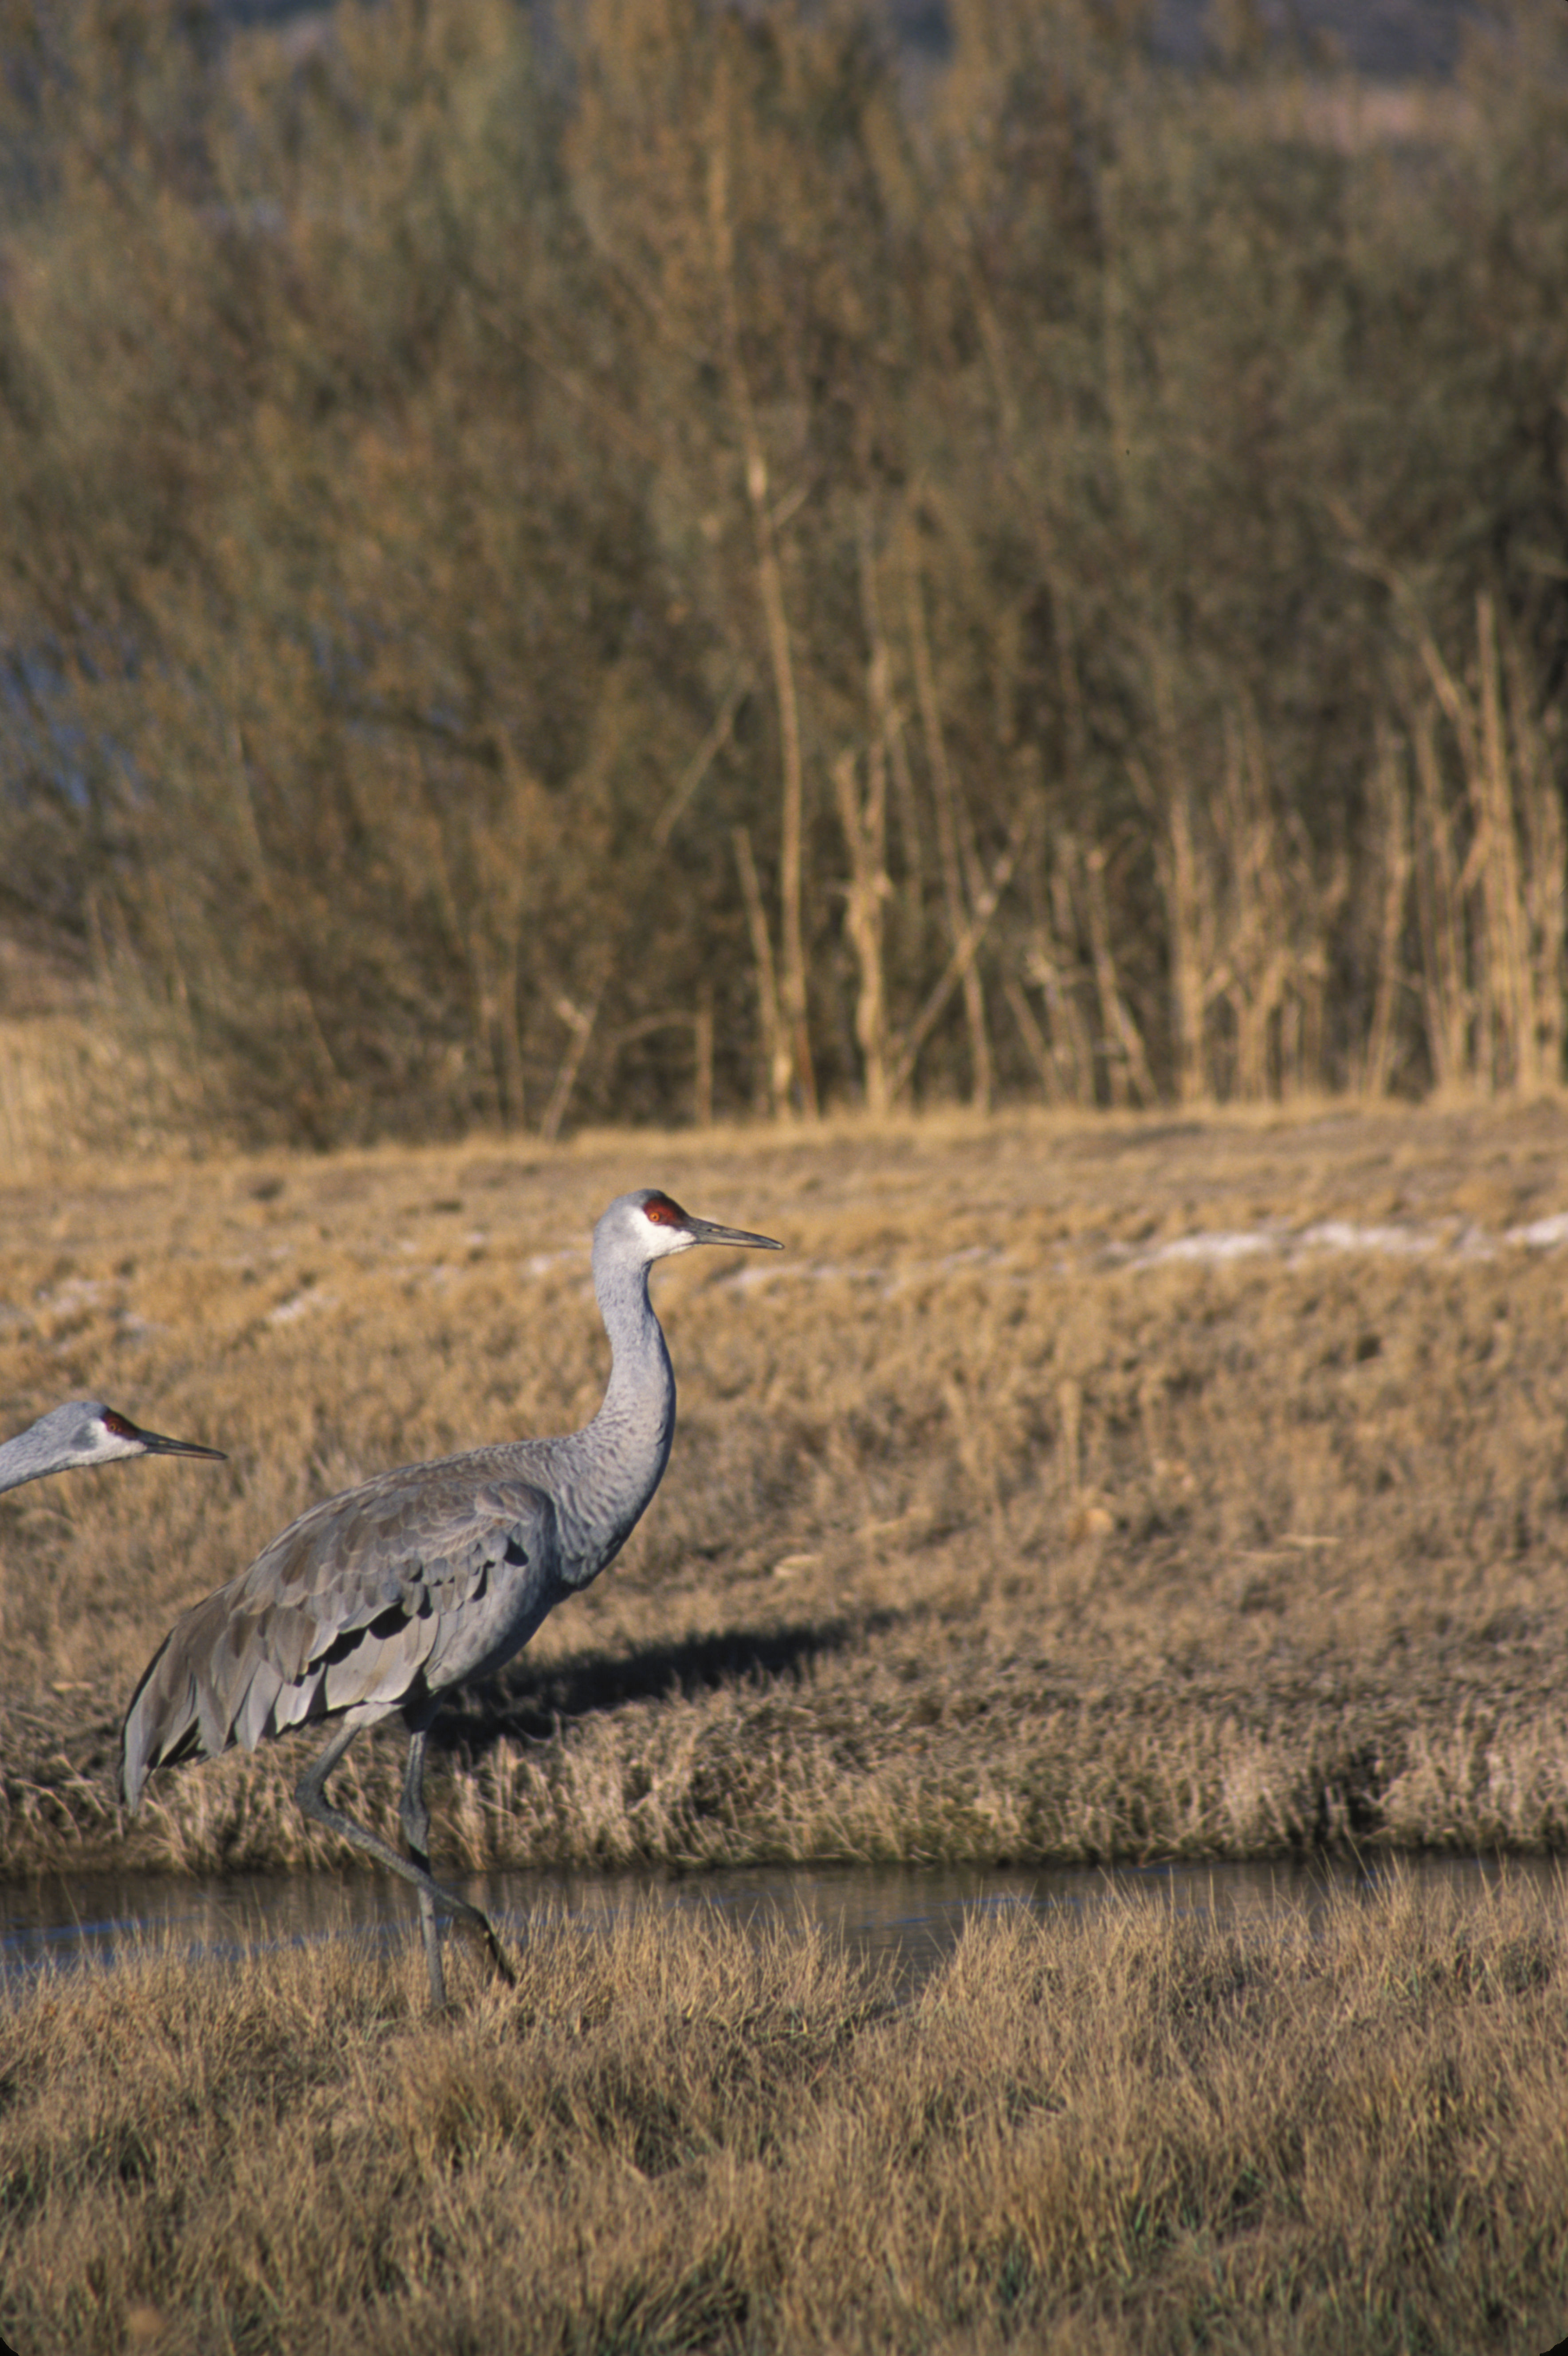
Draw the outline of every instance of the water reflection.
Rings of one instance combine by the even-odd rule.
[[[1331,1894],[1372,1892],[1398,1874],[1479,1901],[1505,1878],[1554,1891],[1561,1882],[1553,1859],[1409,1856],[1248,1863],[1171,1864],[1105,1870],[1077,1866],[1037,1869],[808,1867],[756,1868],[680,1878],[558,1872],[499,1874],[453,1880],[521,1947],[542,1911],[598,1932],[635,1909],[712,1915],[756,1931],[819,1924],[863,1958],[893,1960],[907,1988],[917,1986],[950,1948],[967,1914],[1020,1907],[1082,1912],[1119,1902],[1155,1904],[1230,1921],[1323,1908]],[[0,1890],[0,1974],[9,1979],[94,1958],[103,1964],[165,1937],[213,1958],[235,1957],[254,1945],[303,1944],[349,1935],[391,1944],[414,1935],[413,1898],[382,1877],[247,1876],[196,1881],[97,1874]]]

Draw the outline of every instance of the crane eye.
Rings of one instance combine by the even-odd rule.
[[[654,1196],[643,1205],[644,1215],[652,1223],[663,1226],[677,1226],[685,1225],[685,1215],[669,1197],[660,1194]]]
[[[105,1429],[113,1435],[124,1439],[135,1439],[140,1436],[136,1428],[116,1410],[111,1408],[102,1413],[102,1421]]]

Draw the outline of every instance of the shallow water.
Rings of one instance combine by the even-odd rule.
[[[1120,1901],[1160,1906],[1228,1921],[1322,1909],[1332,1894],[1371,1895],[1399,1876],[1480,1903],[1505,1879],[1568,1898],[1568,1885],[1555,1858],[1421,1855],[1260,1863],[1173,1864],[1105,1869],[1084,1867],[996,1869],[980,1868],[769,1867],[682,1877],[553,1872],[453,1878],[451,1886],[488,1910],[510,1942],[521,1947],[542,1913],[599,1931],[635,1909],[713,1916],[760,1933],[776,1925],[822,1925],[863,1958],[893,1960],[907,1988],[916,1987],[950,1949],[967,1916],[1012,1908],[1087,1913]],[[165,1937],[219,1960],[257,1944],[307,1944],[349,1935],[389,1943],[415,1936],[414,1897],[383,1876],[242,1876],[199,1880],[90,1874],[0,1890],[0,1976],[12,1978],[93,1958],[106,1964]]]

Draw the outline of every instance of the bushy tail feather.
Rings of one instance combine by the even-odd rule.
[[[168,1655],[170,1639],[166,1639],[143,1674],[127,1708],[121,1733],[118,1775],[119,1796],[130,1814],[137,1813],[146,1776],[162,1753],[159,1739],[163,1716],[160,1672]]]
[[[295,1726],[312,1723],[367,1697],[359,1688],[334,1690],[329,1678],[350,1679],[366,1631],[355,1630],[313,1662],[308,1657],[316,1623],[304,1614],[272,1615],[268,1642],[259,1642],[255,1615],[238,1608],[231,1587],[219,1590],[184,1614],[148,1665],[127,1708],[122,1730],[118,1774],[121,1800],[134,1815],[152,1769],[195,1757],[216,1757],[238,1742],[248,1749]],[[280,1644],[301,1665],[295,1676],[271,1657]],[[434,1622],[416,1624],[424,1651],[428,1651],[435,1629]],[[382,1642],[369,1656],[383,1665],[395,1648]]]
[[[199,1623],[206,1607],[200,1604],[184,1615],[151,1660],[130,1701],[122,1728],[118,1775],[120,1796],[130,1814],[136,1814],[148,1774],[155,1767],[228,1747],[226,1740],[209,1743],[211,1710],[203,1712],[199,1663],[201,1651]]]

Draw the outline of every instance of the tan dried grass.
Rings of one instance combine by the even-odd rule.
[[[0,2329],[32,2356],[219,2351],[547,2356],[549,2351],[931,2351],[935,2356],[1047,2346],[1108,2351],[1526,2349],[1552,2344],[1568,2310],[1565,1959],[1560,1899],[1507,1884],[1478,1907],[1396,1880],[1380,1895],[1234,1926],[1133,1902],[1088,1917],[977,1921],[912,2004],[822,1939],[634,1911],[600,1936],[542,1922],[529,1938],[515,1993],[464,1980],[460,2018],[428,2020],[416,1956],[372,1957],[351,1940],[221,1965],[152,1951],[140,1963],[42,1980],[0,2010]]]
[[[195,1136],[207,1125],[201,1088],[188,1040],[183,1056],[174,1025],[145,1008],[134,1024],[124,1004],[111,1004],[106,997],[94,1012],[33,1014],[22,1019],[0,1019],[0,1166],[14,1179],[26,1175],[40,1180],[98,1153],[111,1159],[154,1152],[171,1137]]]

